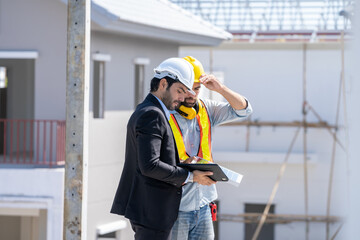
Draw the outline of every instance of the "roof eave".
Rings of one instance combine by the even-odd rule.
[[[188,45],[211,46],[216,46],[220,44],[225,40],[229,40],[232,39],[232,35],[227,32],[218,37],[196,34],[157,27],[134,22],[127,21],[116,17],[108,13],[106,14],[98,8],[94,8],[92,12],[92,19],[99,27],[92,27],[93,30],[100,30],[125,34],[130,35],[138,36],[155,39],[164,40],[180,44],[181,45]]]

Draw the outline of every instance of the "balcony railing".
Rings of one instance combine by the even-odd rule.
[[[35,120],[13,119],[0,119],[0,165],[8,164],[21,165],[29,165],[50,167],[55,166],[64,165],[65,161],[65,121],[55,120]]]

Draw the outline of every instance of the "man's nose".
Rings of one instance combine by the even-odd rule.
[[[179,97],[179,101],[183,102],[184,101],[186,96],[187,96],[187,93],[183,93],[185,94],[181,94]]]
[[[186,97],[185,95],[186,98],[193,97],[193,94],[188,91],[186,93]]]

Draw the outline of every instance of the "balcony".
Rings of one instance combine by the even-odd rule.
[[[8,119],[0,119],[0,167],[51,167],[63,166],[65,163],[65,121],[57,120],[42,120]]]

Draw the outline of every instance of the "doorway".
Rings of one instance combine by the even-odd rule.
[[[265,223],[263,226],[261,231],[257,239],[260,240],[273,240],[275,239],[274,234],[274,229],[275,225],[272,223]],[[263,213],[264,210],[266,206],[266,204],[245,204],[245,213]],[[251,240],[254,234],[257,227],[258,223],[246,223],[245,226],[245,240]],[[269,212],[270,213],[274,213],[275,209],[275,205],[271,205]]]
[[[23,137],[29,138],[29,133],[24,133],[22,125],[19,129],[19,133],[16,133],[14,129],[12,133],[10,125],[4,122],[13,119],[34,119],[34,105],[35,59],[0,59],[0,120],[0,145],[0,154],[4,154],[6,151],[6,155],[10,154],[10,149],[12,145],[16,144],[18,138],[22,139]],[[19,146],[20,149],[24,149],[24,146]],[[11,138],[13,142],[9,142]],[[13,127],[15,130],[17,126]]]

